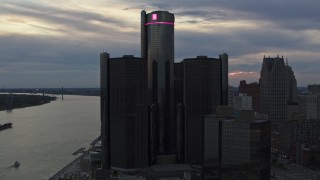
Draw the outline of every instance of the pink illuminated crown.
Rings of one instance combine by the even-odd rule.
[[[157,14],[152,14],[152,20],[157,20],[158,18],[157,19]]]

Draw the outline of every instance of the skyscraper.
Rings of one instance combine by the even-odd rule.
[[[149,114],[152,114],[150,123],[151,139],[151,151],[153,164],[156,160],[156,156],[169,154],[173,152],[175,144],[175,132],[174,111],[173,100],[174,102],[173,91],[173,75],[174,53],[174,21],[175,19],[173,14],[166,11],[155,11],[147,14],[143,10],[141,13],[141,57],[146,59],[147,62],[148,72],[147,76],[148,100],[150,108]]]
[[[221,60],[221,74],[222,72],[221,81],[221,93],[222,91],[221,100],[221,104],[227,106],[229,102],[228,95],[229,91],[228,78],[228,54],[226,53],[224,53],[219,55],[219,59]]]
[[[211,58],[206,57],[208,56],[199,56],[195,58],[184,59],[183,64],[183,82],[184,80],[183,88],[184,92],[183,93],[184,98],[183,100],[185,108],[185,162],[192,164],[202,165],[204,156],[203,152],[203,116],[209,114],[215,113],[215,107],[221,105],[221,75],[222,77],[221,68],[221,59]]]
[[[148,166],[148,112],[146,90],[147,92],[147,84],[146,67],[143,59],[128,55],[118,58],[110,58],[108,53],[102,53],[100,57],[101,65],[101,109],[102,159],[102,169],[110,169],[111,166],[126,169],[144,168]]]
[[[261,113],[268,114],[270,120],[273,128],[278,129],[280,124],[284,124],[286,117],[286,77],[285,66],[283,56],[281,59],[279,56],[275,58],[268,58],[264,57],[261,71],[261,75],[259,80],[260,88],[260,97]]]
[[[161,164],[188,163],[202,165],[204,156],[203,145],[203,115],[215,113],[215,107],[224,104],[228,105],[228,57],[226,53],[219,55],[219,58],[210,58],[206,56],[184,59],[183,62],[174,64],[174,15],[166,11],[156,11],[149,13],[141,11],[141,58],[130,56],[125,56],[118,58],[110,58],[108,53],[101,53],[101,131],[103,148],[102,165],[103,169],[109,169],[113,166],[125,169],[142,168],[148,165]]]
[[[278,130],[281,125],[287,120],[288,112],[288,108],[293,109],[297,104],[297,83],[293,72],[291,67],[284,63],[283,57],[278,56],[274,58],[268,58],[264,57],[261,71],[260,82],[260,97],[261,113],[268,114],[270,121],[271,119],[272,126],[274,130]]]
[[[111,164],[112,166],[130,169],[135,168],[143,168],[148,166],[148,122],[146,94],[146,71],[143,59],[127,55],[119,58],[111,58],[110,61],[110,138],[110,148]]]
[[[183,89],[183,78],[184,80],[183,73],[183,62],[178,62],[180,63],[174,63],[174,117],[176,121],[176,142],[177,162],[179,163],[183,163],[185,159],[184,158],[184,152],[185,133],[184,110],[183,96],[184,98]]]
[[[100,107],[101,129],[102,151],[102,156],[101,167],[103,170],[112,168],[111,167],[110,162],[110,130],[109,132],[110,126],[110,86],[109,88],[110,74],[109,59],[110,55],[105,52],[100,54]]]
[[[286,77],[286,100],[288,104],[293,104],[297,103],[298,99],[298,95],[297,82],[295,78],[295,77],[294,73],[292,69],[288,64],[288,60],[287,59],[285,67]]]

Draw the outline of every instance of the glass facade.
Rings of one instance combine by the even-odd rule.
[[[125,169],[148,167],[148,137],[147,100],[146,91],[147,93],[146,72],[143,59],[130,56],[125,56],[122,58],[114,58],[110,59],[110,133],[111,137],[110,142],[111,147],[110,151],[111,161],[111,165],[116,167],[127,168]]]
[[[206,115],[204,121],[204,164],[207,165],[213,165],[214,163],[218,163],[219,159],[219,122],[215,116]]]
[[[215,107],[221,105],[221,60],[213,58],[209,58],[200,56],[193,59],[184,59],[183,63],[184,73],[184,84],[184,94],[185,116],[185,159],[186,163],[201,165],[203,164],[204,153],[203,146],[204,133],[203,126],[203,116],[209,114],[215,113]]]
[[[250,161],[250,124],[246,123],[236,123],[232,121],[227,121],[227,120],[222,123],[222,153],[222,163],[225,164],[236,164],[249,163]]]
[[[115,167],[129,169],[143,168],[148,166],[148,118],[147,95],[147,72],[144,59],[131,56],[124,56],[120,58],[110,58],[108,53],[103,53],[100,55],[101,77],[101,125],[102,147],[102,169],[109,169]]]
[[[222,94],[221,99],[221,105],[228,105],[228,85],[229,87],[228,80],[228,54],[224,53],[219,55],[219,59],[221,59],[221,68],[222,74],[221,79],[222,77],[221,84],[221,90]]]
[[[185,140],[184,131],[185,131],[184,126],[184,115],[183,94],[183,63],[181,62],[179,63],[174,63],[174,117],[176,120],[175,126],[177,131],[176,134],[176,145],[177,155],[178,153],[177,159],[178,163],[184,163],[184,138]]]
[[[173,105],[174,98],[173,97],[173,75],[174,53],[174,15],[166,11],[156,11],[146,14],[146,12],[142,10],[141,17],[141,56],[146,58],[148,69],[148,81],[149,103],[154,106],[157,114],[153,121],[157,125],[153,131],[156,133],[155,138],[155,154],[167,154],[173,151],[175,144],[175,127]]]
[[[286,118],[286,83],[285,68],[284,59],[279,57],[273,58],[265,58],[264,56],[260,79],[259,81],[260,87],[260,91],[261,113],[268,114],[270,120],[271,120],[274,130],[279,130],[279,126],[285,122]]]
[[[204,147],[205,157],[204,155],[205,166],[209,167],[213,167],[219,164],[222,169],[220,179],[236,179],[237,176],[245,174],[245,178],[238,177],[238,179],[270,179],[270,164],[271,132],[271,122],[266,120],[255,120],[251,122],[245,122],[247,121],[239,122],[235,117],[218,117],[215,115],[206,115],[204,119]]]
[[[110,127],[110,121],[109,117],[110,113],[109,88],[109,79],[110,81],[109,71],[110,67],[109,66],[109,54],[105,52],[100,54],[100,109],[101,125],[101,129],[102,151],[102,159],[101,163],[102,169],[110,169],[110,139],[110,135],[109,131]]]

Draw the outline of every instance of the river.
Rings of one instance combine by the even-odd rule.
[[[11,111],[0,111],[0,123],[2,124],[9,121],[13,123],[13,128],[0,131],[0,179],[2,180],[29,179],[27,180],[47,179],[53,174],[77,157],[71,154],[81,147],[88,147],[91,141],[98,137],[100,132],[100,128],[99,97],[85,96],[80,96],[64,95],[64,100],[58,99],[47,104],[19,109],[15,109]],[[15,161],[18,161],[22,164],[17,169],[12,166]]]

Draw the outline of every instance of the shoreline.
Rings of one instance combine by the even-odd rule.
[[[24,108],[28,107],[37,106],[49,103],[52,101],[58,100],[57,99],[57,97],[53,96],[44,95],[24,94],[0,94],[0,111],[10,111],[16,109]]]
[[[79,175],[81,171],[82,173],[80,166],[85,162],[80,162],[87,156],[89,156],[89,153],[90,151],[99,140],[100,136],[99,136],[93,140],[90,144],[90,147],[82,149],[83,148],[81,148],[75,151],[76,152],[80,150],[81,149],[81,152],[74,156],[79,156],[77,157],[66,165],[61,168],[63,169],[58,170],[56,173],[50,174],[48,180],[57,180],[60,178],[64,178],[66,174],[67,175],[73,174],[74,175],[78,174]]]

